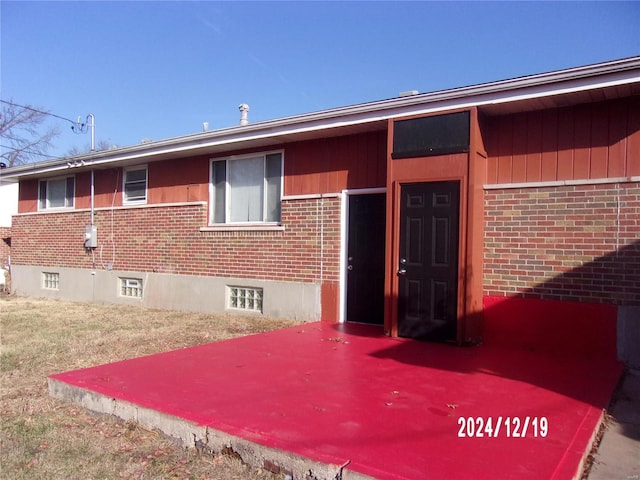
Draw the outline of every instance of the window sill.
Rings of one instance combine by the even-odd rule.
[[[199,228],[200,232],[223,232],[266,231],[285,231],[285,226],[278,224],[248,224],[244,225],[240,224],[230,224],[226,225],[213,225]]]
[[[72,211],[75,209],[73,205],[68,207],[54,207],[42,208],[38,208],[37,213],[52,213],[67,212]]]

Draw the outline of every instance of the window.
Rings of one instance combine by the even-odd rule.
[[[43,272],[42,275],[43,284],[43,288],[47,289],[58,290],[59,288],[59,273],[47,272]]]
[[[138,166],[133,168],[125,169],[124,174],[123,199],[124,203],[145,203],[147,199],[147,166],[142,167]]]
[[[59,178],[48,180],[42,180],[39,184],[39,210],[73,208],[74,204],[75,183],[75,179],[72,177]]]
[[[279,223],[281,215],[282,153],[270,153],[230,159],[212,161],[211,170],[211,223],[215,224],[262,223]]]
[[[394,122],[392,159],[399,159],[413,157],[423,157],[456,153],[469,152],[470,138],[470,111],[404,120]]]
[[[134,278],[120,278],[120,292],[121,296],[138,298],[142,298],[143,292],[142,283],[142,279]]]
[[[228,288],[228,304],[229,308],[257,312],[262,312],[263,294],[263,290],[260,288],[253,288],[232,286]]]

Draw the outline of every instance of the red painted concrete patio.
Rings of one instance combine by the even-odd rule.
[[[621,372],[619,363],[597,356],[561,356],[487,345],[467,348],[384,337],[379,327],[349,324],[317,323],[180,350],[51,376],[52,380],[187,420],[269,447],[322,463],[340,465],[350,460],[345,476],[351,471],[382,479],[570,479],[578,476],[583,459]],[[481,437],[459,438],[459,418],[492,418],[494,433]],[[505,425],[506,418],[530,419],[526,434],[518,439]],[[543,416],[548,422],[548,434],[543,436],[539,421]],[[499,433],[494,431],[499,417],[503,417]]]

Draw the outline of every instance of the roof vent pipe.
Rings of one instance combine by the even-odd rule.
[[[248,124],[249,123],[248,118],[249,105],[243,103],[239,105],[239,109],[241,114],[240,121],[240,125],[243,126]]]

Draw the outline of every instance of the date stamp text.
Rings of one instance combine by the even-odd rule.
[[[459,417],[457,421],[459,427],[458,432],[458,438],[530,438],[547,437],[549,430],[549,423],[547,417],[521,417],[500,416],[496,417]]]

